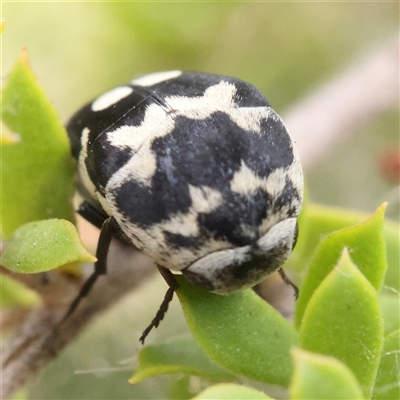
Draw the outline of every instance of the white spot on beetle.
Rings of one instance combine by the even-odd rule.
[[[177,111],[180,115],[184,115],[192,119],[203,119],[209,116],[213,112],[220,110],[224,110],[227,108],[231,108],[235,106],[234,101],[234,96],[236,93],[236,88],[233,84],[223,81],[206,89],[203,96],[192,97],[180,96],[174,96],[166,97],[165,102],[173,109]],[[206,114],[203,116],[204,111]],[[192,112],[192,118],[190,115]]]
[[[200,233],[197,219],[199,212],[210,212],[220,205],[222,198],[222,194],[212,188],[206,187],[198,187],[190,186],[190,192],[193,202],[186,213],[179,212],[171,215],[169,219],[153,225],[145,229],[133,223],[125,218],[120,211],[115,201],[115,191],[107,184],[106,191],[106,199],[111,207],[112,215],[117,219],[118,223],[127,236],[131,239],[133,244],[147,254],[152,254],[155,262],[168,268],[175,271],[179,271],[196,260],[211,252],[217,251],[226,248],[233,247],[230,243],[210,238],[204,241],[200,248],[192,247],[177,247],[171,246],[166,237],[166,233],[176,234],[188,237],[199,238]]]
[[[128,148],[135,152],[146,142],[150,141],[157,137],[165,136],[173,130],[175,125],[174,119],[174,115],[170,114],[167,114],[166,110],[157,104],[151,104],[146,110],[144,119],[141,125],[137,126],[133,126],[127,125],[119,128],[114,131],[107,133],[107,139],[111,145],[124,149],[124,148]]]
[[[224,111],[229,115],[230,119],[238,125],[242,129],[249,132],[260,133],[261,129],[261,121],[269,118],[274,115],[273,110],[268,107],[247,107],[243,108],[237,108]]]
[[[92,182],[88,174],[85,162],[87,158],[87,148],[89,137],[90,130],[86,127],[82,130],[81,137],[81,150],[79,155],[78,166],[78,173],[83,184],[86,189],[92,197],[95,197],[96,190],[95,186]]]
[[[296,150],[293,146],[292,148],[294,159],[292,163],[289,167],[287,171],[288,176],[291,181],[292,181],[293,185],[297,190],[301,199],[303,198],[304,192],[304,180],[301,166],[300,159]]]
[[[151,86],[164,81],[175,78],[181,75],[182,71],[177,70],[173,70],[171,71],[161,72],[149,74],[131,81],[132,84],[142,86]]]
[[[223,202],[223,198],[222,194],[218,191],[210,187],[205,186],[197,187],[189,185],[189,192],[191,197],[192,203],[191,207],[198,213],[207,213],[211,212],[220,206]]]
[[[96,198],[99,202],[103,209],[108,215],[112,216],[113,214],[113,212],[110,206],[110,204],[105,197],[103,197],[97,190],[96,193]]]
[[[190,237],[197,238],[199,234],[199,229],[197,219],[199,213],[204,213],[211,212],[221,205],[223,201],[222,194],[216,190],[206,186],[196,187],[189,184],[189,192],[192,200],[192,204],[186,213],[179,212],[173,215],[167,220],[155,225],[147,230],[153,237],[158,237],[158,244],[164,243],[163,247],[167,248],[170,256],[172,251],[165,242],[164,232]],[[198,249],[186,249],[188,250],[179,249],[176,253],[173,264],[183,267],[184,265],[198,258],[200,253]],[[207,245],[203,245],[201,251],[206,252],[220,248],[221,243],[217,243],[214,239],[210,239]],[[180,258],[185,251],[184,262]]]
[[[199,231],[197,221],[197,213],[189,212],[187,213],[177,213],[167,221],[163,223],[159,224],[159,226],[162,231],[166,231],[175,234],[177,234],[188,237],[198,237]]]
[[[101,111],[117,103],[122,99],[129,95],[133,92],[133,88],[126,86],[118,87],[102,95],[95,100],[91,106],[93,112]]]
[[[111,192],[116,190],[125,183],[132,180],[147,186],[151,186],[151,179],[155,173],[157,168],[156,156],[150,148],[148,143],[144,143],[140,148],[125,165],[118,170],[110,179],[107,184],[106,190]]]
[[[136,152],[146,142],[152,141],[156,138],[165,136],[174,130],[176,116],[182,116],[190,119],[199,120],[206,119],[216,112],[221,111],[229,115],[231,119],[243,129],[256,132],[260,132],[260,123],[262,119],[268,119],[271,114],[271,109],[266,107],[235,108],[233,100],[236,90],[235,86],[226,82],[222,82],[207,89],[203,96],[193,97],[175,96],[167,97],[165,101],[174,111],[172,114],[157,104],[152,104],[146,108],[144,120],[140,126],[124,126],[119,128],[114,131],[107,133],[107,138],[111,145],[121,148],[129,148]]]
[[[219,111],[227,114],[233,122],[234,122],[241,128],[247,131],[260,132],[260,126],[261,120],[265,120],[270,117],[272,109],[268,107],[237,107],[234,101],[234,97],[236,93],[236,86],[230,83],[223,81],[218,84],[210,87],[205,91],[203,96],[194,97],[176,96],[167,97],[165,101],[177,114],[191,119],[200,120],[208,118],[214,113]]]
[[[255,172],[251,170],[242,160],[241,164],[241,168],[234,174],[230,184],[230,187],[233,192],[249,196],[254,195],[256,191],[260,189],[266,192],[273,198],[278,197],[284,190],[286,183],[286,174],[284,168],[278,168],[272,171],[267,178],[257,176]]]

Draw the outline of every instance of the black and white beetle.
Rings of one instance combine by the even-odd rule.
[[[297,238],[297,220],[303,199],[303,178],[301,165],[292,141],[279,117],[262,94],[253,86],[236,78],[200,73],[170,71],[147,75],[103,94],[77,112],[67,124],[73,155],[78,161],[79,191],[84,200],[78,212],[101,230],[94,273],[82,288],[79,296],[71,306],[68,316],[88,292],[99,275],[106,273],[106,259],[111,238],[115,237],[133,245],[154,260],[170,286],[159,312],[141,338],[142,342],[153,326],[157,326],[165,312],[176,288],[171,271],[180,271],[189,282],[218,294],[224,294],[254,286],[276,271],[289,283],[281,267],[291,253]]]

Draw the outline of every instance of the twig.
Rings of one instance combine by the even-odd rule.
[[[376,51],[355,64],[307,97],[303,99],[283,116],[286,127],[296,142],[304,170],[308,170],[319,162],[333,149],[334,145],[344,140],[382,113],[399,105],[399,38],[398,34]]]

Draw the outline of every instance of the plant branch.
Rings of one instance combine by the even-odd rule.
[[[399,105],[399,34],[397,33],[395,38],[391,38],[379,49],[360,60],[326,84],[307,97],[302,99],[286,113],[283,118],[288,130],[295,141],[304,169],[308,170],[319,163],[333,149],[334,145],[345,140],[383,112]]]

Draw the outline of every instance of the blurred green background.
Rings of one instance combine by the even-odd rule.
[[[7,22],[2,38],[2,75],[3,81],[22,48],[28,48],[33,69],[58,110],[63,121],[85,102],[118,84],[149,72],[173,69],[195,70],[235,76],[252,83],[264,93],[276,111],[281,115],[306,94],[330,79],[351,63],[379,46],[399,30],[399,2],[92,2],[2,2],[2,16]],[[164,285],[158,281],[143,289],[142,295],[154,291],[149,302],[136,293],[116,307],[90,329],[54,364],[34,383],[31,399],[79,399],[163,398],[169,378],[154,379],[132,387],[127,383],[132,367],[128,367],[128,371],[102,372],[101,368],[121,368],[119,362],[136,354],[138,334],[153,315],[164,293]],[[399,123],[398,106],[375,119],[345,142],[338,144],[322,163],[306,174],[310,198],[315,201],[372,212],[383,200],[392,200],[388,212],[391,217],[399,219],[398,187],[384,178],[378,168],[378,157],[386,150],[399,148]],[[178,308],[175,303],[164,325],[155,333],[152,340],[161,340],[186,329]],[[74,375],[74,370],[87,370],[86,374]]]

